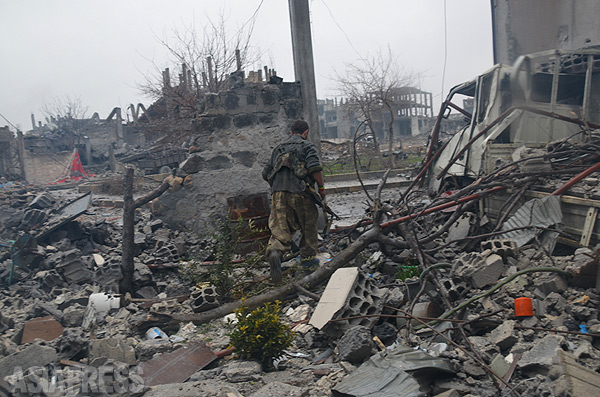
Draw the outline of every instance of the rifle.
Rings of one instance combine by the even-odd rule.
[[[342,219],[335,213],[333,211],[322,199],[320,195],[314,188],[314,187],[307,183],[306,182],[307,191],[310,198],[319,206],[323,209],[323,211],[329,214],[337,220],[338,220]]]

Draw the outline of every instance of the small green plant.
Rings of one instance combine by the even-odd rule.
[[[205,246],[202,251],[202,260],[190,261],[180,267],[179,275],[182,280],[197,284],[204,282],[208,282],[214,286],[222,301],[227,301],[235,295],[240,293],[239,277],[234,277],[233,274],[236,269],[242,267],[249,270],[264,257],[262,252],[257,252],[241,260],[237,252],[241,243],[246,239],[250,238],[262,232],[252,221],[245,221],[241,219],[232,222],[224,218],[216,217],[212,219],[212,230],[205,238]]]
[[[235,327],[229,334],[230,342],[236,349],[238,355],[244,359],[253,359],[259,361],[262,365],[264,369],[271,369],[273,365],[272,360],[282,355],[284,349],[290,346],[294,335],[289,326],[281,323],[280,311],[281,309],[279,300],[272,303],[268,303],[251,311],[249,308],[243,306],[235,311],[237,322],[234,326]]]
[[[408,278],[417,277],[421,274],[419,266],[400,265],[397,272],[396,273],[396,278],[401,280],[402,281],[406,280]]]

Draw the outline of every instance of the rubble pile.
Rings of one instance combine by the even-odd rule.
[[[484,179],[445,196],[427,196],[423,191],[399,192],[399,201],[381,202],[377,191],[370,210],[371,217],[348,228],[335,228],[322,240],[321,267],[310,275],[300,271],[292,254],[283,264],[285,285],[276,289],[270,282],[267,263],[253,255],[223,256],[222,249],[236,245],[219,242],[215,234],[203,236],[170,228],[146,208],[137,209],[135,223],[135,266],[133,294],[117,293],[122,274],[122,209],[101,207],[91,195],[46,191],[28,186],[16,186],[16,199],[2,202],[0,315],[0,395],[34,395],[255,396],[469,396],[572,396],[597,394],[600,383],[600,294],[596,282],[600,256],[600,246],[574,249],[556,243],[563,226],[552,199],[537,200],[528,207],[528,223],[510,230],[476,210],[472,196],[495,188],[493,178]],[[293,343],[268,369],[253,361],[236,359],[229,342],[232,308],[238,298],[249,298],[253,302],[281,299],[283,320],[294,332]],[[511,175],[496,174],[495,182],[519,187],[543,183],[528,172],[514,169]],[[504,219],[510,226],[524,220],[515,207]],[[358,198],[330,198],[333,210]],[[540,213],[545,225],[532,224]]]

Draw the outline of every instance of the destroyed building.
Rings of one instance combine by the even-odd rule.
[[[289,122],[302,114],[302,98],[298,83],[235,80],[227,90],[207,94],[186,109],[162,98],[130,127],[138,133],[146,121],[159,130],[161,117],[175,126],[153,150],[115,154],[138,166],[133,183],[137,200],[122,194],[92,194],[94,181],[68,186],[45,186],[15,181],[0,186],[0,395],[87,395],[251,397],[278,396],[543,396],[574,397],[600,394],[600,252],[596,222],[600,199],[598,178],[600,145],[595,109],[597,53],[592,50],[533,54],[513,67],[502,64],[453,90],[473,97],[473,108],[458,111],[470,121],[448,144],[450,155],[432,138],[431,155],[410,178],[392,185],[393,171],[346,185],[327,180],[331,208],[347,215],[346,224],[334,222],[321,236],[319,268],[308,274],[301,269],[293,251],[283,259],[284,285],[273,285],[260,250],[230,228],[240,217],[250,225],[268,212],[267,187],[260,175],[261,166],[273,145],[286,135]],[[230,313],[244,306],[249,310],[280,300],[280,319],[293,342],[266,365],[256,359],[241,359],[243,346],[231,344],[230,330],[240,318]],[[133,210],[133,268],[131,293],[119,293],[119,281],[124,277],[125,206],[145,198],[150,204]],[[527,105],[538,104],[537,113],[525,107],[501,114],[520,102],[507,102],[506,79],[511,80],[511,67],[519,87],[533,88],[536,94],[524,91]],[[169,140],[173,147],[185,147],[185,159],[172,168],[159,157],[161,145]],[[206,233],[209,212],[225,215],[225,227]],[[147,168],[169,167],[169,174],[153,179],[143,173],[143,161],[154,161]],[[571,204],[584,209],[577,235],[569,218]],[[19,150],[8,132],[0,138],[2,153]],[[264,327],[250,337],[267,346],[274,342]],[[104,175],[109,185],[126,191],[121,175]],[[580,118],[568,114],[582,104],[590,105]],[[3,170],[16,169],[16,162],[2,162]],[[490,199],[503,202],[491,212]],[[453,189],[438,189],[437,179]],[[559,88],[564,77],[573,84]]]
[[[432,94],[413,87],[398,87],[391,94],[391,102],[394,109],[394,130],[401,136],[412,136],[429,133],[434,123]],[[352,139],[355,131],[363,117],[350,100],[341,98],[318,100],[319,121],[321,126],[321,135],[323,139],[338,138]],[[387,139],[389,119],[389,114],[381,108],[381,111],[373,110],[373,125],[378,139]]]

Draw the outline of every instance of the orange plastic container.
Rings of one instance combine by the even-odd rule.
[[[515,315],[518,317],[533,316],[533,307],[531,298],[523,297],[514,299]]]

